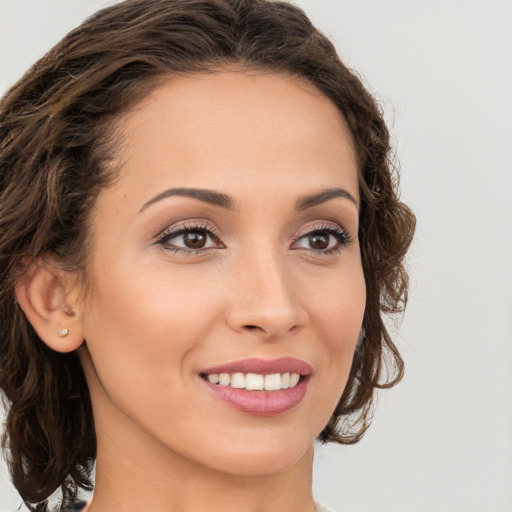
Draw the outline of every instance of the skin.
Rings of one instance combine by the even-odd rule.
[[[119,123],[124,142],[119,158],[121,172],[114,186],[100,192],[91,218],[90,289],[85,298],[71,284],[74,276],[58,274],[56,280],[63,291],[53,300],[44,339],[57,350],[79,349],[92,399],[98,438],[96,489],[88,511],[266,511],[312,512],[311,475],[314,440],[329,420],[346,384],[364,313],[365,287],[358,241],[358,189],[357,166],[350,132],[336,107],[308,83],[280,75],[257,72],[224,71],[174,79],[158,88]],[[306,394],[300,404],[281,414],[263,417],[235,410],[213,396],[199,376],[201,369],[253,357],[267,360],[290,356],[304,361],[313,367]],[[172,187],[208,189],[230,196],[234,207],[229,209],[194,198],[174,195],[147,203]],[[187,248],[183,236],[168,237],[165,244],[157,242],[163,232],[186,226],[206,237],[206,246],[196,251]],[[301,197],[340,187],[354,198],[334,197],[299,211],[296,206]],[[329,248],[318,248],[308,233],[318,232]],[[64,326],[72,331],[66,339],[57,338],[55,332]],[[340,241],[326,228],[344,233]]]

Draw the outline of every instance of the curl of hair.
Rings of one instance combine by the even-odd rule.
[[[128,0],[93,15],[45,55],[7,92],[0,104],[0,386],[8,411],[4,440],[13,482],[26,504],[39,511],[48,510],[48,497],[60,487],[65,505],[76,497],[78,487],[92,489],[91,475],[96,453],[93,415],[85,378],[77,355],[55,353],[41,341],[15,300],[15,286],[25,271],[27,262],[50,257],[68,270],[86,269],[88,217],[98,192],[113,182],[116,174],[111,163],[116,155],[115,122],[164,80],[172,76],[234,68],[265,70],[304,79],[315,85],[343,113],[352,134],[359,163],[361,200],[359,237],[367,291],[363,338],[356,352],[346,389],[328,425],[318,438],[345,444],[357,442],[369,426],[375,389],[393,386],[403,376],[403,362],[383,323],[382,315],[402,312],[407,300],[408,278],[402,262],[414,233],[415,217],[397,196],[397,179],[391,163],[389,136],[381,111],[358,77],[341,62],[331,42],[320,33],[301,10],[286,2],[259,0]]]

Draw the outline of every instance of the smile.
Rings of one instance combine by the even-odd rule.
[[[258,416],[272,416],[281,414],[297,406],[306,395],[312,372],[311,366],[303,361],[293,358],[282,358],[274,360],[248,359],[203,370],[199,375],[213,396],[230,407],[247,414]]]
[[[248,373],[246,374],[239,372],[230,374],[226,373],[203,375],[209,382],[216,385],[238,389],[245,389],[249,391],[276,391],[293,388],[299,383],[300,378],[300,374],[293,372],[277,373],[264,375],[262,374]]]

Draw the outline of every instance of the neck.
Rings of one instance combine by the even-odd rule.
[[[313,457],[313,448],[307,453],[292,467],[282,473],[271,475],[235,475],[219,472],[187,460],[174,453],[163,454],[159,457],[143,457],[132,448],[125,445],[122,453],[118,452],[115,458],[104,452],[99,445],[96,469],[96,479],[94,497],[87,512],[111,512],[115,510],[126,512],[140,512],[140,510],[149,510],[157,512],[197,512],[207,510],[211,512],[265,512],[271,510],[283,512],[314,512],[311,472]]]

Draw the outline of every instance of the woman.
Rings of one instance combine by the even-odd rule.
[[[276,510],[306,512],[323,509],[314,503],[311,491],[313,441],[355,443],[369,426],[374,390],[396,384],[403,374],[402,361],[385,328],[381,315],[401,312],[407,297],[407,277],[402,263],[414,230],[414,216],[398,198],[389,161],[389,136],[378,107],[358,79],[338,58],[334,48],[298,8],[286,3],[255,0],[128,0],[99,12],[63,39],[9,91],[0,104],[1,248],[0,385],[9,402],[6,433],[12,479],[25,502],[35,510],[48,510],[48,497],[60,486],[63,511],[75,507],[77,487],[91,489],[91,471],[95,463],[94,495],[87,512],[122,511]]]

